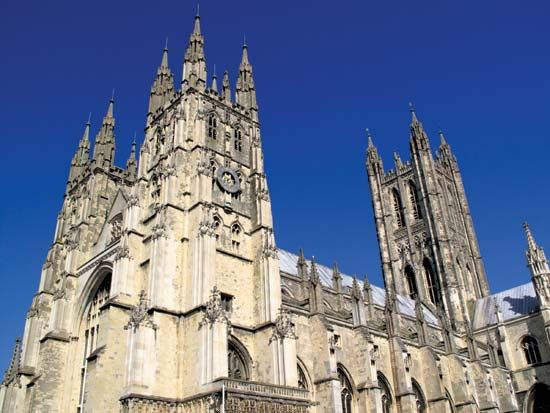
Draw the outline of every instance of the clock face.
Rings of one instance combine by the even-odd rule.
[[[230,168],[226,167],[221,167],[217,169],[216,177],[217,181],[221,188],[230,193],[236,193],[240,188],[240,181],[238,176],[234,170]]]

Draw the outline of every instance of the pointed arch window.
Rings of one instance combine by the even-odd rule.
[[[526,361],[529,365],[539,363],[541,362],[541,357],[537,340],[531,336],[527,336],[521,340],[521,346],[523,350]]]
[[[234,131],[234,148],[236,151],[241,152],[242,150],[242,146],[243,142],[242,133],[241,129],[237,127]]]
[[[409,197],[413,215],[414,220],[419,220],[423,218],[422,213],[419,201],[418,192],[416,186],[413,181],[409,181],[408,187],[409,191]]]
[[[82,411],[84,402],[85,390],[88,362],[88,357],[97,349],[98,339],[100,328],[100,316],[102,307],[108,299],[110,295],[111,279],[111,273],[108,273],[94,293],[89,303],[83,319],[84,327],[83,339],[84,343],[83,362],[82,360],[78,412]]]
[[[307,379],[306,375],[304,371],[301,367],[299,363],[297,366],[298,378],[298,387],[303,389],[305,390],[309,390],[308,382]]]
[[[249,372],[245,357],[242,352],[235,344],[230,342],[228,345],[228,377],[232,379],[241,380],[250,380]]]
[[[409,297],[414,299],[418,294],[418,292],[415,275],[413,270],[411,266],[409,265],[408,264],[405,268],[405,278],[407,285],[409,296]]]
[[[381,394],[382,408],[382,413],[392,413],[392,406],[393,404],[392,397],[388,382],[385,377],[378,373],[378,385],[380,389]]]
[[[423,267],[425,275],[427,288],[428,290],[430,300],[433,304],[437,305],[441,303],[439,285],[431,263],[428,258],[425,258],[423,262]]]
[[[425,413],[426,411],[426,402],[420,387],[416,381],[412,381],[412,388],[415,398],[415,408],[416,408],[415,412],[418,413]]]
[[[405,222],[404,219],[403,208],[400,195],[397,189],[393,187],[392,193],[392,197],[393,207],[398,228],[403,227]]]
[[[236,223],[232,225],[231,230],[232,245],[232,249],[237,252],[239,251],[241,244],[241,236],[242,230],[239,224],[237,223]]]
[[[350,381],[345,372],[342,368],[338,368],[337,372],[340,383],[340,389],[342,408],[342,413],[353,413],[353,388]]]
[[[218,122],[217,117],[214,113],[210,113],[208,117],[207,122],[207,136],[212,139],[216,140],[217,138],[217,134]]]
[[[218,216],[214,216],[213,221],[213,225],[214,233],[216,240],[219,240],[222,226],[222,222],[220,218]]]

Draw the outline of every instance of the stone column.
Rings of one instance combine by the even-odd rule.
[[[275,384],[289,386],[297,387],[298,383],[296,344],[297,337],[295,333],[295,328],[289,313],[281,308],[275,322],[275,327],[272,335],[269,341],[269,344],[272,356],[273,374],[274,374],[273,380]]]
[[[126,386],[125,393],[128,394],[136,393],[141,394],[146,393],[152,384],[155,376],[156,360],[155,344],[157,327],[148,311],[148,301],[146,297],[146,293],[142,290],[140,294],[138,305],[134,307],[129,321],[125,328],[128,332],[128,349],[126,366],[127,370],[126,375]]]
[[[201,348],[200,359],[200,369],[201,383],[206,384],[222,377],[227,377],[228,373],[228,359],[227,355],[228,347],[228,330],[232,327],[227,314],[222,306],[221,299],[221,295],[217,287],[213,287],[212,291],[204,313],[203,320],[199,323],[200,331]]]

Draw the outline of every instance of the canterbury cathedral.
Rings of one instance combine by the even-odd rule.
[[[0,386],[1,412],[148,413],[456,413],[550,412],[550,267],[543,251],[525,223],[527,265],[521,286],[491,294],[457,159],[442,133],[435,149],[412,106],[408,161],[395,154],[392,169],[386,169],[369,133],[365,142],[365,161],[379,246],[384,287],[344,274],[329,256],[316,262],[306,251],[288,251],[276,244],[268,179],[266,175],[253,70],[245,44],[235,82],[226,71],[220,79],[208,76],[200,16],[196,17],[184,57],[181,84],[176,87],[165,47],[152,84],[143,139],[139,147],[134,141],[125,168],[115,165],[115,102],[111,99],[92,146],[88,121],[70,164],[67,185],[52,242],[42,268],[38,289],[29,306],[22,338],[16,339],[11,360]]]

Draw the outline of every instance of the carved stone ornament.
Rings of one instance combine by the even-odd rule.
[[[111,222],[110,242],[114,242],[121,238],[122,232],[122,218],[120,217],[115,219]]]
[[[280,308],[279,313],[275,321],[275,325],[273,333],[270,338],[269,343],[275,340],[283,340],[286,338],[293,339],[297,339],[295,331],[295,325],[291,318],[290,313],[282,308]]]
[[[257,194],[257,199],[260,200],[269,201],[269,192],[267,189],[263,188],[259,190]]]
[[[135,206],[139,206],[139,197],[136,195],[132,194],[128,196],[127,203],[127,207],[129,208]]]
[[[236,193],[240,188],[240,180],[237,174],[233,169],[223,166],[218,168],[216,172],[216,178],[218,183],[222,189],[229,193]]]
[[[162,237],[166,237],[166,230],[164,225],[162,224],[155,224],[152,228],[151,238],[154,240],[158,239]]]
[[[210,298],[207,304],[205,309],[203,318],[199,324],[199,329],[206,325],[212,326],[216,322],[227,324],[229,330],[231,327],[231,323],[228,314],[223,307],[221,297],[221,293],[215,285],[211,292]]]
[[[200,175],[211,176],[212,171],[210,163],[210,158],[207,152],[203,150],[200,155],[198,160],[197,161],[197,173]]]
[[[121,259],[126,258],[132,259],[128,246],[124,246],[119,249],[114,258],[114,261],[117,261]]]
[[[124,328],[126,330],[131,329],[135,332],[140,326],[148,327],[156,331],[157,327],[153,321],[151,316],[148,312],[148,302],[146,294],[144,290],[141,290],[139,297],[139,304],[133,308],[129,321]]]
[[[31,306],[27,312],[26,319],[31,318],[37,316],[39,314],[39,310],[35,307]]]

